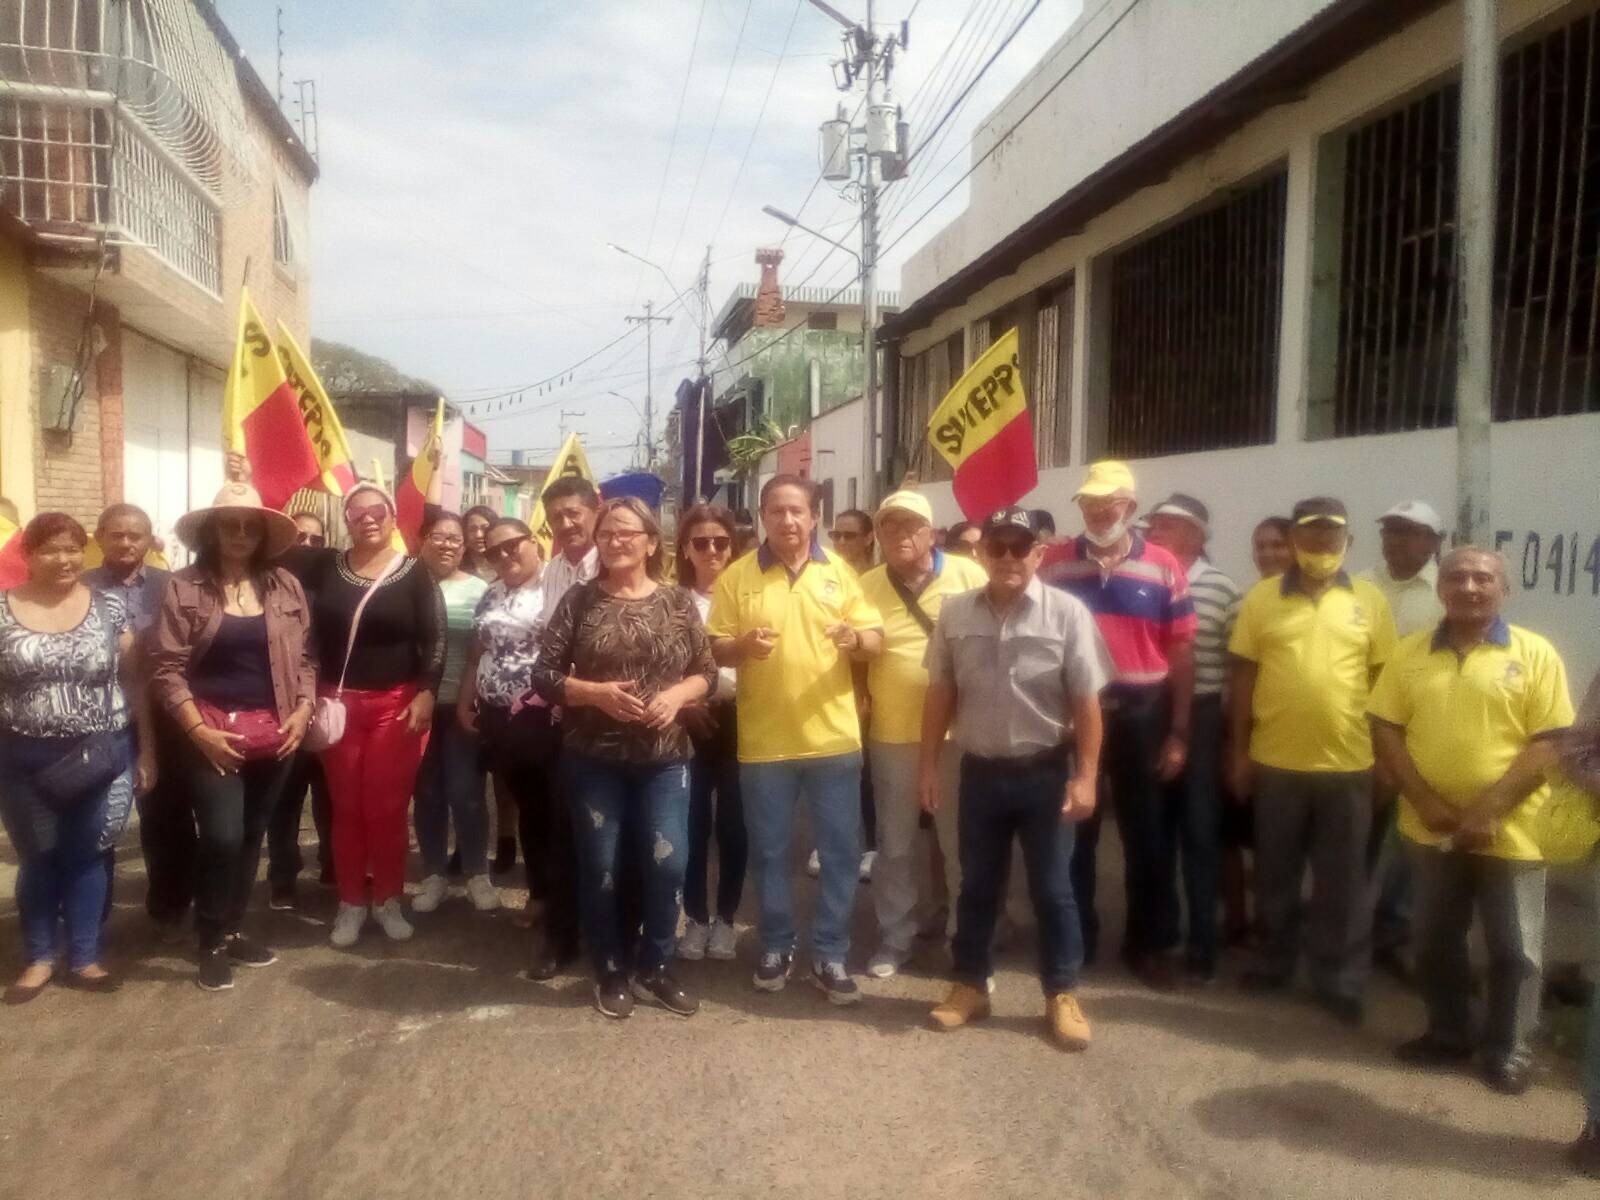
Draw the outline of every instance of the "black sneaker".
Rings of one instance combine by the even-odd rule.
[[[1515,1054],[1503,1057],[1492,1057],[1486,1060],[1482,1067],[1482,1077],[1491,1089],[1505,1095],[1516,1096],[1525,1093],[1532,1084],[1532,1060],[1525,1055]]]
[[[1394,1051],[1395,1058],[1403,1064],[1421,1067],[1442,1067],[1461,1064],[1471,1059],[1473,1052],[1470,1046],[1442,1037],[1431,1031],[1397,1046]]]
[[[241,934],[230,934],[225,941],[226,957],[236,965],[253,968],[265,967],[277,962],[277,955],[268,948],[252,941]]]
[[[197,984],[203,990],[214,992],[232,989],[234,985],[232,969],[228,959],[227,949],[224,945],[202,950],[200,954]]]
[[[645,1001],[654,1000],[669,1011],[682,1016],[691,1016],[698,1012],[699,1002],[685,991],[664,966],[637,976],[632,983],[633,994],[639,999]]]
[[[827,997],[830,1003],[841,1006],[853,1005],[861,1000],[861,992],[842,961],[820,962],[813,963],[811,980]]]
[[[293,911],[297,906],[297,895],[295,886],[292,882],[285,884],[271,884],[268,908],[275,911]]]
[[[609,972],[595,984],[594,994],[597,1010],[605,1016],[616,1019],[624,1019],[632,1015],[634,1002],[626,975],[621,972]]]
[[[793,952],[778,952],[768,951],[763,953],[753,977],[753,984],[756,989],[768,992],[777,992],[784,989],[793,968]]]

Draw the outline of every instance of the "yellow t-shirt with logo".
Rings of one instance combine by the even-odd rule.
[[[883,618],[885,649],[882,655],[868,664],[867,676],[871,707],[868,735],[870,742],[892,744],[920,742],[922,713],[929,677],[924,663],[929,637],[893,586],[886,566],[879,565],[861,576],[862,592]],[[986,586],[987,575],[975,561],[935,551],[935,572],[915,599],[924,612],[936,623],[944,598]]]
[[[1375,719],[1404,728],[1407,750],[1421,775],[1447,803],[1463,809],[1473,804],[1484,789],[1498,781],[1531,740],[1567,729],[1575,718],[1563,662],[1547,639],[1519,627],[1496,623],[1485,640],[1462,657],[1428,630],[1403,640],[1374,688],[1368,710]],[[1537,861],[1543,857],[1526,824],[1550,795],[1546,784],[1533,792],[1506,817],[1494,842],[1482,853],[1502,859]],[[1441,845],[1445,838],[1430,831],[1403,795],[1398,827],[1404,836],[1425,846]]]
[[[1243,599],[1229,646],[1230,654],[1255,663],[1258,669],[1253,698],[1254,721],[1249,750],[1251,761],[1276,769],[1307,772],[1355,772],[1372,769],[1374,759],[1366,713],[1372,671],[1388,660],[1396,640],[1392,614],[1381,592],[1371,582],[1342,575],[1315,602],[1296,586],[1297,573],[1258,582]]]
[[[881,628],[883,619],[863,595],[859,577],[838,555],[817,546],[796,577],[763,546],[730,565],[717,582],[707,623],[709,636],[735,638],[763,625],[777,632],[776,647],[766,660],[747,658],[739,664],[737,689],[738,757],[741,762],[757,763],[823,757],[860,751],[861,737],[849,659],[826,634],[827,627],[843,621],[859,632]]]

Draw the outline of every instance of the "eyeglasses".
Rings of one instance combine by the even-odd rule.
[[[618,543],[631,542],[636,539],[646,536],[647,531],[642,529],[633,530],[623,529],[609,529],[595,534],[595,541],[605,543]]]
[[[326,539],[324,535],[301,532],[297,536],[297,545],[319,548],[326,546]]]
[[[702,553],[712,552],[721,553],[727,552],[731,546],[733,540],[727,536],[697,536],[689,539],[689,543],[695,551]]]
[[[345,517],[348,524],[356,524],[364,520],[370,520],[381,523],[388,514],[389,510],[386,504],[379,503],[375,504],[347,507],[345,511]]]
[[[863,532],[840,529],[835,529],[830,531],[830,538],[835,541],[846,540],[859,540],[864,539],[867,535]]]
[[[464,547],[464,538],[458,536],[438,535],[430,534],[427,539],[428,543],[437,547],[449,549]]]
[[[1008,557],[1018,560],[1024,560],[1032,551],[1036,543],[1031,540],[1025,541],[1018,539],[993,539],[983,542],[984,549],[992,558]]]
[[[527,535],[518,535],[503,540],[487,547],[484,553],[486,560],[493,562],[498,562],[513,557],[529,539]]]

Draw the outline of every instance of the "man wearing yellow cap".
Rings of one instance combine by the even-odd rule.
[[[1112,682],[1101,695],[1105,727],[1100,784],[1114,806],[1125,859],[1126,926],[1122,958],[1146,986],[1164,990],[1176,985],[1181,922],[1177,883],[1177,815],[1166,802],[1163,784],[1179,777],[1185,762],[1194,679],[1193,646],[1198,626],[1184,566],[1170,553],[1131,528],[1136,507],[1134,475],[1123,462],[1104,461],[1093,464],[1075,498],[1084,520],[1084,533],[1047,549],[1039,577],[1080,599],[1093,614],[1115,667]],[[1095,905],[1096,856],[1101,808],[1080,829],[1074,849],[1073,882],[1084,930],[1085,962],[1093,961],[1099,937]]]
[[[947,556],[935,546],[931,506],[921,494],[906,489],[889,495],[880,505],[874,522],[883,562],[861,575],[861,592],[883,618],[885,652],[865,666],[872,716],[868,731],[868,759],[876,801],[878,855],[874,866],[872,889],[881,942],[866,971],[875,978],[892,977],[910,959],[919,906],[931,910],[931,877],[916,877],[916,849],[921,809],[918,790],[919,749],[924,701],[930,680],[924,662],[930,636],[946,597],[984,587],[988,576],[971,560]],[[958,750],[947,741],[939,757],[940,806],[935,811],[935,825],[952,913],[960,890],[960,868],[956,843]]]

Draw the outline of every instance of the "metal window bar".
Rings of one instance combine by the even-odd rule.
[[[1600,311],[1600,149],[1594,132],[1600,124],[1600,15],[1588,14],[1506,54],[1503,61],[1494,318],[1494,419],[1514,420],[1600,411],[1597,322]],[[1451,82],[1350,132],[1347,144],[1334,437],[1447,427],[1454,422],[1456,287],[1456,159],[1459,140],[1459,85]]]
[[[1139,458],[1270,443],[1274,435],[1287,183],[1287,172],[1280,170],[1261,181],[1238,189],[1223,203],[1187,217],[1166,230],[1116,255],[1111,264],[1111,320],[1105,453],[1120,457]],[[1063,339],[1064,359],[1070,363],[1070,341]],[[1070,309],[1063,316],[1070,339]]]

